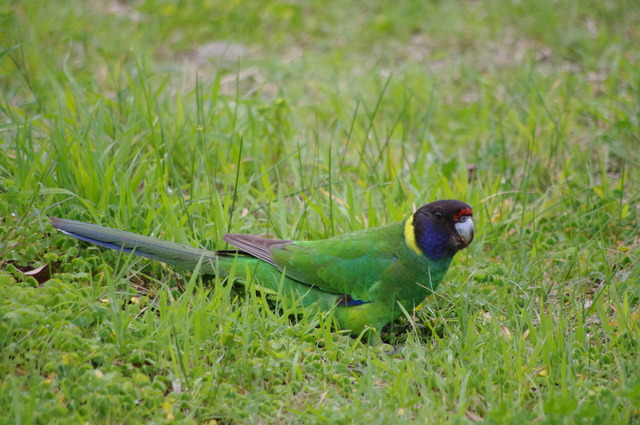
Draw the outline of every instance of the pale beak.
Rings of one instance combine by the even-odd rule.
[[[455,223],[455,229],[458,234],[464,241],[467,247],[471,243],[474,237],[474,227],[472,218],[469,215],[466,220]]]

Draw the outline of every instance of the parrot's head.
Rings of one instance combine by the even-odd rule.
[[[456,200],[440,200],[426,204],[416,211],[405,223],[405,240],[408,246],[420,255],[425,255],[434,260],[453,257],[456,252],[468,246],[472,241],[474,236],[473,213],[471,207],[466,203]]]

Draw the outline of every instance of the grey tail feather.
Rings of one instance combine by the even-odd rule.
[[[260,259],[274,266],[279,267],[273,260],[271,257],[270,252],[271,247],[287,244],[293,242],[289,240],[284,240],[268,239],[246,234],[227,234],[223,236],[223,240],[240,249],[244,253]]]
[[[163,262],[169,264],[193,269],[202,261],[202,273],[213,273],[215,269],[215,261],[218,257],[218,252],[196,248],[181,244],[171,242],[92,224],[70,220],[51,217],[50,220],[53,227],[75,238],[107,248]]]

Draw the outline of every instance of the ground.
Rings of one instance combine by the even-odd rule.
[[[340,423],[640,424],[640,253],[640,108],[640,10],[635,1],[325,1],[168,1],[78,2],[25,0],[0,2],[0,222],[0,423]],[[48,216],[78,219],[211,249],[226,248],[221,236],[228,231],[295,239],[318,239],[406,218],[423,203],[442,198],[458,198],[473,205],[476,239],[457,257],[440,290],[386,331],[384,345],[373,347],[332,329],[330,317],[311,314],[293,316],[264,294],[217,279],[87,246],[51,229]]]

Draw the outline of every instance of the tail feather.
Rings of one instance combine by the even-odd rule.
[[[76,221],[51,217],[50,220],[53,227],[74,238],[114,250],[159,261],[193,270],[200,266],[200,272],[207,274],[215,274],[222,278],[232,277],[248,284],[268,295],[278,294],[284,305],[289,306],[292,311],[297,311],[298,307],[314,306],[323,311],[332,311],[338,306],[360,308],[374,303],[364,303],[349,296],[325,292],[313,286],[289,277],[274,265],[243,251],[221,250],[215,251],[205,250],[119,230]],[[354,334],[360,333],[365,326],[358,321],[353,322],[354,318],[346,309],[337,309],[340,326],[346,329],[350,328]],[[268,244],[273,242],[262,242]]]
[[[219,257],[216,251],[205,250],[141,235],[97,225],[70,220],[51,217],[50,220],[53,227],[75,238],[110,249],[143,257],[182,267],[193,268],[202,261],[202,271],[206,273],[213,273],[215,260]]]

